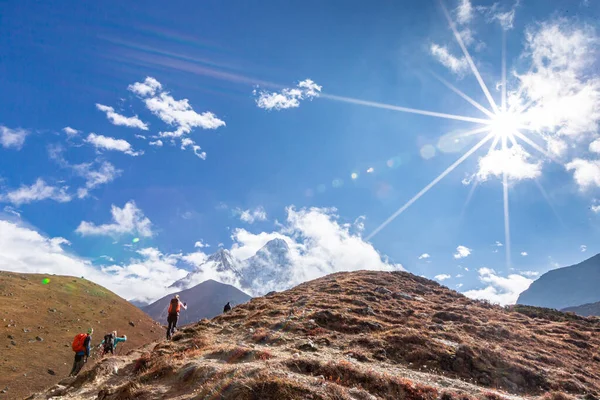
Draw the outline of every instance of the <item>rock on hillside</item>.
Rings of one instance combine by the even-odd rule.
[[[0,394],[0,399],[17,399],[56,383],[70,372],[73,360],[71,345],[74,336],[90,327],[94,328],[93,344],[98,344],[105,333],[116,329],[121,334],[126,334],[129,338],[123,350],[135,348],[161,337],[164,330],[140,310],[115,294],[100,286],[81,278],[62,276],[0,272],[0,392],[8,387],[5,393]],[[43,278],[48,278],[49,282],[42,284]],[[134,328],[128,323],[133,321]]]
[[[558,309],[592,303],[600,301],[600,291],[597,289],[600,284],[600,253],[578,264],[549,271],[532,283],[530,287],[519,296],[517,303],[521,304]]]
[[[186,290],[170,294],[143,308],[143,310],[155,320],[166,324],[167,317],[167,313],[170,301],[175,294],[179,294],[182,301],[187,303],[188,310],[182,310],[180,314],[179,325],[184,325],[189,323],[196,322],[204,318],[212,318],[222,313],[224,306],[229,300],[233,306],[247,302],[251,297],[233,286],[217,282],[213,280],[209,280]]]
[[[600,316],[600,301],[595,303],[590,303],[572,307],[567,307],[561,311],[568,312],[572,312],[578,315],[583,316]]]
[[[243,400],[328,399],[347,400],[354,399],[459,400],[477,399],[496,400],[538,396],[551,391],[560,391],[595,399],[600,393],[600,359],[596,353],[600,320],[539,308],[520,306],[505,308],[471,300],[432,281],[403,272],[359,272],[335,274],[300,285],[288,291],[253,299],[226,314],[185,327],[169,342],[163,341],[148,345],[125,356],[111,358],[75,379],[68,379],[31,399],[47,399],[55,395],[65,399],[234,399]],[[570,399],[567,395],[554,393],[547,400]]]

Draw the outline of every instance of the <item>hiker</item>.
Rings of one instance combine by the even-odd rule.
[[[116,350],[117,343],[124,342],[127,340],[126,334],[121,337],[117,336],[117,331],[113,331],[112,333],[105,335],[103,340],[98,347],[104,346],[101,355],[102,356],[106,355],[109,352],[114,355],[114,351]]]
[[[227,302],[227,303],[224,307],[223,313],[226,313],[230,311],[231,309],[231,307],[230,302]]]
[[[187,304],[180,302],[179,295],[175,295],[171,300],[168,310],[168,316],[167,320],[168,324],[167,333],[167,340],[170,340],[171,336],[175,333],[176,328],[180,310],[182,306],[184,310],[187,309]]]
[[[69,376],[76,376],[80,372],[87,360],[90,355],[90,350],[93,331],[93,328],[89,328],[86,334],[81,333],[75,336],[72,344],[72,348],[75,353],[75,356],[73,366]]]

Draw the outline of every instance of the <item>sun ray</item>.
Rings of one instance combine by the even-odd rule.
[[[459,221],[462,221],[467,208],[470,203],[470,202],[479,183],[479,180],[475,179],[471,188],[469,191],[467,198],[463,207],[460,214]]]
[[[530,139],[525,135],[518,131],[515,131],[515,135],[520,139],[531,146],[533,148],[541,153],[557,164],[562,165],[562,163],[554,156],[537,144]]]
[[[430,71],[432,75],[447,87],[459,95],[475,107],[491,118],[495,115],[490,111],[477,102],[450,83],[432,71]]]
[[[365,238],[369,240],[378,233],[422,196],[453,170],[494,136],[491,132],[464,154],[437,177],[394,213]]]
[[[461,37],[456,28],[455,24],[450,15],[447,9],[441,0],[440,0],[440,4],[443,11],[447,19],[457,41],[462,50],[467,61],[480,86],[492,108],[497,114],[499,110],[495,102],[483,80],[470,55]]]
[[[566,225],[562,219],[559,215],[551,201],[547,193],[537,178],[534,181],[538,187],[544,198],[553,212],[560,224],[564,229],[567,229]]]
[[[489,125],[490,121],[485,119],[442,113],[397,106],[388,104],[375,102],[340,96],[328,94],[321,94],[320,97],[343,102],[377,108],[392,110],[397,111],[443,118]]]
[[[507,86],[506,71],[506,45],[507,47],[506,40],[506,32],[503,28],[502,43],[502,89],[501,108],[503,112],[506,112],[507,91],[506,84]]]
[[[511,253],[510,230],[509,205],[508,200],[508,178],[506,172],[503,172],[503,191],[504,213],[505,241],[507,270],[511,268]]]
[[[491,130],[492,129],[488,126],[483,126],[485,127],[476,128],[472,130],[466,132],[460,133],[455,136],[458,138],[463,138],[475,135],[481,133],[486,132]]]

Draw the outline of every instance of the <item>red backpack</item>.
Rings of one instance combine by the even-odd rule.
[[[86,334],[81,333],[81,334],[76,335],[72,343],[72,348],[74,352],[78,352],[85,351],[85,341],[88,335]]]

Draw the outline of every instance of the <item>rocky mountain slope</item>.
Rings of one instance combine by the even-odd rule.
[[[173,283],[170,287],[176,290],[188,289],[204,281],[207,271],[212,271],[218,275],[221,282],[235,286],[250,294],[262,295],[270,291],[287,289],[291,286],[292,278],[292,265],[289,254],[290,250],[286,242],[281,239],[274,239],[268,242],[251,257],[243,260],[236,259],[228,250],[222,249],[213,254],[203,263],[199,265],[185,277]]]
[[[578,315],[583,316],[600,316],[600,301],[595,303],[591,303],[585,304],[578,306],[564,308],[562,311],[567,312],[572,312]]]
[[[128,335],[128,340],[121,350],[127,351],[162,337],[163,330],[143,312],[115,294],[100,286],[81,278],[61,276],[0,272],[0,353],[0,399],[17,399],[57,382],[69,373],[73,360],[71,345],[74,336],[90,328],[94,328],[93,344],[98,344],[105,333],[116,329],[119,333]]]
[[[154,320],[165,324],[167,319],[167,314],[170,301],[175,294],[179,294],[182,301],[187,303],[187,310],[182,310],[180,314],[179,325],[182,325],[196,322],[204,318],[212,318],[222,313],[224,306],[229,300],[233,306],[244,303],[251,299],[251,297],[231,285],[226,285],[212,280],[208,280],[192,288],[168,295],[141,309],[154,319]]]
[[[559,309],[591,303],[600,301],[600,292],[598,289],[600,282],[600,253],[578,264],[549,271],[533,282],[529,288],[520,294],[517,303],[529,305]]]
[[[334,274],[298,286],[288,291],[254,299],[226,314],[185,327],[170,340],[147,345],[124,356],[109,358],[75,379],[67,379],[31,399],[47,399],[57,395],[64,399],[258,399],[265,400],[306,399],[397,399],[418,400],[485,399],[490,400],[531,398],[555,391],[544,399],[563,400],[572,398],[567,393],[592,399],[600,395],[600,359],[596,352],[599,343],[600,320],[540,308],[521,306],[505,308],[471,300],[432,281],[403,272],[360,272]]]

